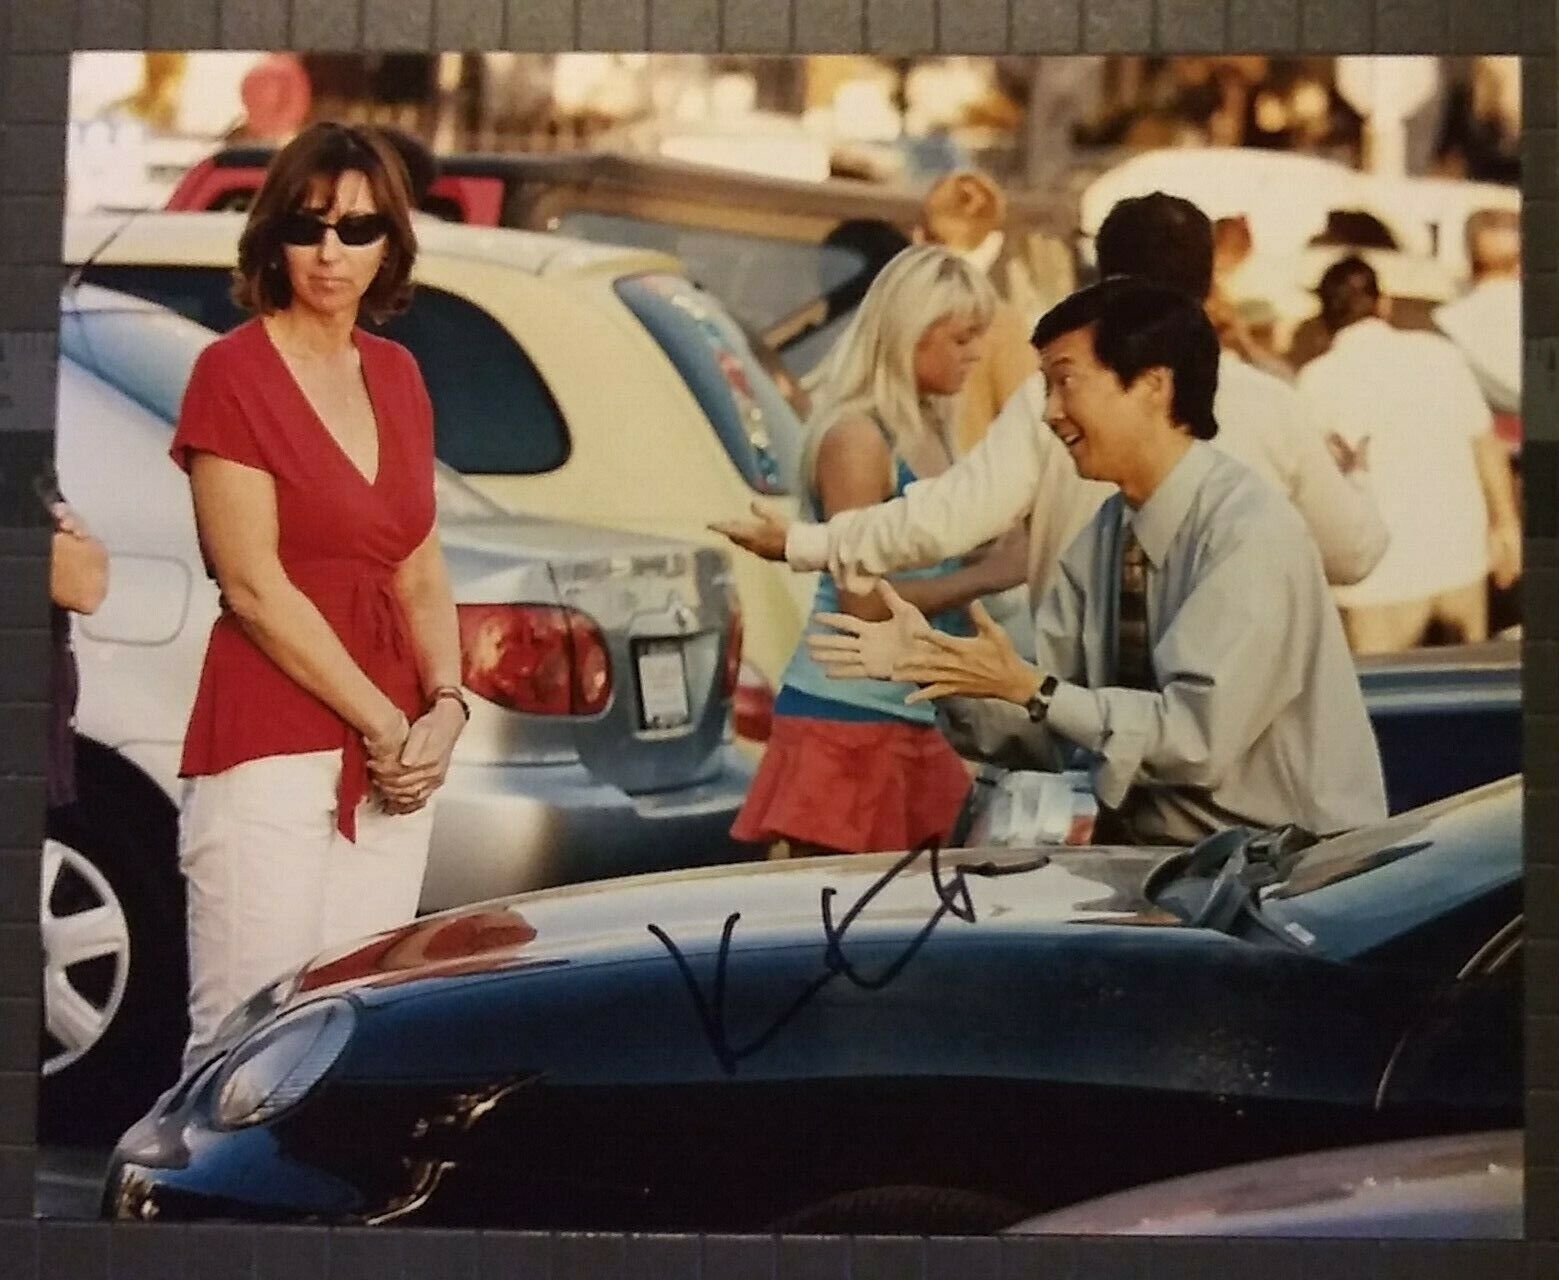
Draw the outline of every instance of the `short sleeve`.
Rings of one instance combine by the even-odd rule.
[[[1447,406],[1469,440],[1476,440],[1493,433],[1495,425],[1492,410],[1465,355],[1447,339],[1437,339],[1442,343],[1447,367]]]
[[[436,448],[434,410],[428,390],[415,356],[409,351],[403,349],[406,368],[406,376],[411,386],[411,401],[416,407],[418,448],[425,452],[431,464]]]
[[[250,419],[236,391],[219,345],[204,350],[196,361],[182,400],[177,426],[169,452],[175,463],[184,471],[189,472],[191,455],[196,451],[206,452],[256,469],[270,470],[255,437]]]

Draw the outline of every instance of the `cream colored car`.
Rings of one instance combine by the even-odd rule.
[[[802,426],[719,301],[687,280],[676,258],[537,233],[418,220],[417,292],[410,309],[381,330],[413,350],[435,403],[439,457],[508,510],[724,546],[706,523],[744,515],[754,500],[766,500],[792,514]],[[88,216],[69,220],[64,259],[84,280],[154,301],[220,332],[244,318],[228,297],[228,269],[235,260],[242,214],[153,212],[130,217]],[[812,580],[744,554],[732,557],[745,625],[746,672],[737,703],[738,733],[758,735],[765,691],[776,688],[811,603]]]

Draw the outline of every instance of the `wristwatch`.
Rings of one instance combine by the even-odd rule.
[[[462,690],[458,686],[450,685],[441,685],[432,690],[429,695],[428,704],[430,709],[440,700],[445,698],[455,701],[459,706],[467,723],[470,718],[470,708]]]
[[[1054,674],[1043,677],[1035,693],[1025,705],[1030,722],[1038,724],[1045,720],[1060,682]]]

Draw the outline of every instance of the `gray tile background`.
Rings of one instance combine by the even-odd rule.
[[[1556,0],[975,0],[10,0],[0,19],[0,726],[0,1166],[0,1280],[150,1280],[154,1277],[400,1280],[426,1276],[591,1280],[632,1275],[730,1280],[740,1277],[1078,1277],[1264,1276],[1264,1280],[1502,1277],[1550,1280],[1559,1274],[1559,773],[1559,231],[1559,150],[1556,146]],[[37,1019],[36,852],[41,836],[41,708],[46,672],[45,539],[22,477],[50,447],[55,358],[56,242],[62,181],[66,55],[71,49],[210,46],[327,49],[449,47],[726,49],[743,52],[847,50],[990,52],[1261,51],[1523,53],[1526,62],[1527,318],[1527,694],[1529,921],[1528,1238],[1522,1245],[1086,1241],[930,1242],[820,1240],[482,1236],[206,1226],[187,1230],[31,1222],[33,1075]]]

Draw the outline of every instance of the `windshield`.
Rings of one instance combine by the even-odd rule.
[[[1260,892],[1264,914],[1290,936],[1338,959],[1362,954],[1520,881],[1522,866],[1520,777],[1507,779],[1320,843],[1303,853],[1283,881]]]

